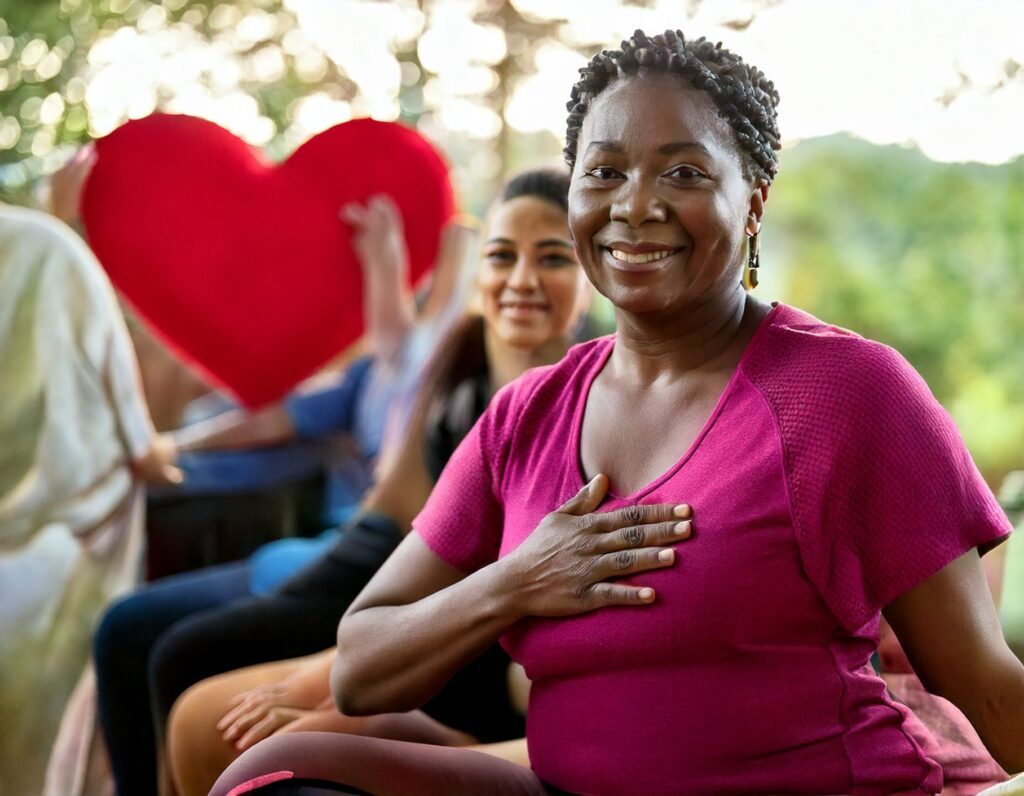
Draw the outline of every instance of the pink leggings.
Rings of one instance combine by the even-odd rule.
[[[473,750],[331,733],[295,733],[272,737],[254,746],[228,767],[215,784],[209,796],[238,796],[249,793],[259,796],[312,796],[346,794],[385,796],[546,796],[559,791],[545,785],[530,769]]]

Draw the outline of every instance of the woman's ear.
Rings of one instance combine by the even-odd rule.
[[[745,229],[748,235],[754,235],[758,233],[764,211],[765,203],[767,202],[770,186],[768,182],[761,179],[755,187],[750,197],[750,202],[746,225]]]

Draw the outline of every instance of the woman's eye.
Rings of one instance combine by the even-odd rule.
[[[670,171],[669,175],[676,178],[684,180],[693,180],[702,178],[707,176],[700,171],[690,166],[678,166]]]
[[[599,180],[610,180],[615,179],[621,176],[618,171],[609,167],[600,166],[595,168],[588,170],[586,174]]]
[[[516,259],[515,253],[509,251],[494,251],[487,252],[485,256],[488,263],[494,266],[500,267],[510,265],[514,263]]]
[[[547,255],[542,257],[540,261],[543,266],[549,268],[559,268],[576,264],[576,260],[568,256],[559,254],[557,255]]]

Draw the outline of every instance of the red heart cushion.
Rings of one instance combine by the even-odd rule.
[[[189,116],[158,114],[126,124],[97,143],[98,158],[83,193],[82,216],[90,243],[118,289],[171,347],[251,408],[274,401],[356,339],[363,329],[361,269],[350,243],[350,230],[337,216],[342,204],[378,193],[390,194],[401,210],[410,260],[410,278],[414,283],[431,268],[438,251],[440,231],[455,209],[447,167],[436,151],[417,133],[400,125],[363,119],[341,124],[311,138],[278,167],[234,135],[210,122]]]

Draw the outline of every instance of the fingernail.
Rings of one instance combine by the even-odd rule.
[[[674,557],[674,551],[670,549],[664,549],[658,553],[658,559],[663,562],[671,562]]]
[[[691,516],[692,511],[689,505],[685,504],[681,504],[674,507],[673,514],[674,512],[674,516],[681,518],[686,518]]]
[[[653,600],[654,596],[654,590],[650,588],[641,588],[638,595],[641,600],[645,602],[649,602]]]
[[[688,536],[691,530],[691,521],[685,521],[678,523],[674,526],[673,531],[675,535],[684,537]]]

